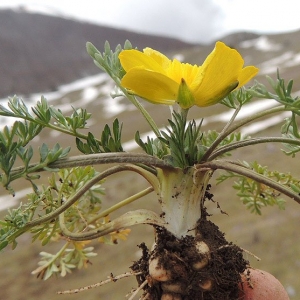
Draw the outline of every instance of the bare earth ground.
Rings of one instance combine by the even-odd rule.
[[[133,262],[139,258],[140,253],[137,245],[144,241],[149,248],[153,241],[153,229],[148,225],[132,227],[132,231],[127,240],[113,246],[94,243],[98,256],[92,259],[92,265],[86,269],[75,271],[64,278],[52,278],[47,281],[41,281],[29,273],[37,267],[40,251],[54,252],[61,247],[55,244],[43,248],[37,243],[31,244],[30,236],[19,237],[19,246],[13,251],[6,249],[0,255],[0,289],[1,293],[0,299],[25,300],[63,299],[74,300],[81,299],[90,300],[99,299],[103,300],[118,299],[125,299],[125,295],[136,285],[135,279],[131,278],[118,281],[99,288],[90,290],[79,294],[67,295],[57,295],[56,291],[76,288],[95,283],[105,279],[112,273],[116,275],[128,271]],[[262,216],[250,214],[237,198],[234,191],[228,182],[217,186],[213,185],[212,191],[222,210],[227,212],[229,216],[222,214],[215,204],[210,205],[209,212],[214,214],[211,219],[226,235],[226,239],[253,253],[261,258],[260,262],[245,253],[245,257],[251,261],[252,266],[268,271],[277,277],[289,292],[291,300],[300,298],[299,274],[300,270],[300,233],[299,228],[300,206],[287,198],[286,211],[280,211],[277,207],[264,209]],[[260,145],[259,147],[240,150],[235,154],[237,158],[250,161],[256,159],[263,165],[268,165],[270,169],[291,172],[300,178],[299,158],[289,158],[280,153],[279,145]],[[121,200],[146,186],[145,181],[130,173],[123,173],[107,183],[107,197],[108,203]],[[135,131],[132,124],[141,124],[140,131],[148,130],[136,112],[123,114],[120,118],[124,121],[125,135],[124,141],[129,139],[128,131]],[[154,195],[149,195],[144,199],[133,203],[130,208],[146,208],[158,210],[157,200]],[[271,128],[259,134],[266,135],[274,132],[277,136],[278,128]],[[70,145],[70,140],[62,140],[62,144]],[[158,119],[162,119],[162,114],[157,114]],[[211,114],[217,111],[206,111]],[[102,128],[101,123],[96,129]]]

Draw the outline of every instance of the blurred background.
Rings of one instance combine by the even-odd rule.
[[[265,75],[275,78],[277,69],[285,80],[294,79],[295,96],[300,92],[300,20],[298,14],[298,1],[244,0],[164,0],[140,1],[136,0],[80,1],[0,1],[0,103],[5,105],[9,96],[18,95],[29,105],[36,103],[43,94],[52,104],[68,113],[72,111],[72,106],[85,108],[93,113],[88,129],[97,136],[106,123],[110,124],[117,116],[124,125],[124,141],[130,149],[136,128],[131,121],[143,132],[149,131],[148,125],[134,108],[123,99],[111,99],[109,95],[113,87],[111,80],[97,68],[86,52],[85,45],[89,40],[101,51],[106,40],[114,47],[128,39],[137,48],[151,47],[185,62],[201,64],[213,47],[216,40],[221,40],[241,53],[245,59],[245,65],[254,65],[260,68],[259,81],[266,82]],[[63,296],[55,294],[59,290],[76,288],[104,280],[111,272],[115,275],[128,271],[129,266],[140,256],[138,244],[145,242],[150,248],[153,241],[153,229],[149,226],[136,226],[127,240],[113,246],[94,243],[98,255],[87,269],[75,271],[64,278],[52,278],[45,282],[29,274],[37,267],[40,251],[56,252],[61,246],[56,244],[43,248],[38,242],[31,244],[30,236],[19,237],[19,245],[16,250],[5,249],[0,255],[0,281],[1,299],[83,299],[122,299],[136,284],[134,279],[125,279],[79,294]],[[262,216],[250,214],[238,199],[230,183],[213,186],[212,191],[222,210],[227,212],[229,216],[223,214],[213,203],[209,206],[213,221],[226,233],[226,238],[260,257],[259,263],[253,257],[247,256],[253,266],[270,272],[282,282],[292,299],[300,299],[300,283],[298,275],[300,271],[300,208],[288,198],[284,212],[276,207],[264,209]],[[235,152],[234,158],[258,162],[272,169],[292,173],[300,178],[299,160],[283,156],[279,145],[261,145],[254,151],[248,148]],[[107,190],[106,201],[111,202],[120,200],[145,187],[146,183],[135,175],[127,174],[124,181],[124,176],[117,176],[106,185]],[[191,109],[191,117],[208,119],[203,128],[220,130],[229,116],[224,107],[215,106],[211,108]],[[280,135],[280,128],[286,115],[281,115],[279,119],[269,118],[246,128],[245,133],[255,136]],[[14,198],[0,188],[0,217],[4,217],[6,209],[25,201],[28,186],[26,182],[19,182],[17,186],[18,192]],[[58,142],[63,146],[74,145],[74,140],[45,131],[33,146],[37,148],[42,139],[50,146]],[[161,126],[165,126],[168,110],[147,103],[143,103]],[[140,207],[158,210],[157,201],[153,195],[133,204],[130,208]],[[269,104],[265,100],[256,102],[243,113],[247,114],[267,108]],[[7,125],[14,121],[0,117],[0,126]],[[128,188],[127,181],[136,183]],[[72,154],[79,154],[74,147]]]

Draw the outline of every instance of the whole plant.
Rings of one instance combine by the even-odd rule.
[[[231,155],[234,151],[245,147],[253,149],[259,144],[280,143],[283,147],[283,154],[289,162],[300,150],[300,136],[298,127],[300,110],[300,100],[292,94],[293,80],[286,82],[278,72],[276,78],[267,77],[269,87],[256,81],[250,86],[259,71],[255,66],[244,66],[244,60],[238,51],[218,41],[201,66],[180,62],[150,48],[146,48],[142,51],[136,49],[127,41],[123,47],[119,46],[113,51],[107,41],[102,54],[92,43],[87,43],[87,50],[97,66],[111,77],[115,84],[111,101],[121,96],[131,102],[149,125],[152,134],[143,139],[137,123],[132,125],[132,133],[139,151],[126,151],[122,139],[123,126],[117,118],[112,124],[106,124],[100,132],[90,132],[88,126],[91,115],[86,109],[74,107],[71,115],[67,116],[43,97],[31,108],[20,98],[16,96],[9,99],[7,106],[0,106],[0,116],[16,119],[12,126],[5,126],[0,133],[0,151],[1,183],[10,194],[15,194],[14,182],[25,179],[32,188],[26,202],[22,202],[18,207],[8,210],[6,217],[0,221],[0,248],[17,247],[19,237],[26,233],[31,233],[33,241],[39,241],[44,245],[57,240],[65,241],[63,247],[55,254],[42,251],[40,264],[32,273],[46,280],[54,275],[64,276],[75,268],[86,266],[95,254],[91,241],[113,243],[119,239],[126,239],[131,226],[142,224],[154,227],[154,244],[151,249],[141,241],[142,256],[131,267],[129,272],[119,276],[113,276],[107,282],[134,275],[137,280],[137,289],[131,293],[130,298],[161,300],[174,299],[288,299],[287,293],[275,278],[265,272],[253,269],[243,255],[246,250],[226,240],[224,233],[210,219],[210,212],[206,204],[214,201],[211,189],[213,183],[234,182],[234,189],[248,210],[259,215],[265,206],[284,207],[285,198],[300,203],[300,181],[289,173],[272,170],[256,161],[252,162],[234,159]],[[110,176],[125,171],[134,172],[146,179],[150,186],[104,209],[105,193],[102,182],[110,180]],[[200,121],[188,117],[190,109],[201,110],[208,106],[224,106],[232,112],[231,117],[220,132],[212,128],[206,132],[202,130],[205,117]],[[289,111],[289,117],[282,120],[281,136],[251,137],[241,133],[243,127],[268,116]],[[42,141],[38,149],[34,149],[31,143],[46,128],[74,138],[79,155],[69,156],[71,147],[63,148],[58,144],[51,148]],[[110,214],[149,194],[160,210],[160,214],[143,208],[128,211],[113,219]],[[144,104],[148,102],[158,107],[169,106],[170,114],[165,117],[166,128],[159,128]],[[259,99],[275,102],[271,108],[238,119],[240,111]],[[49,173],[48,183],[41,182],[40,173]],[[264,280],[257,280],[258,276],[263,276]],[[267,291],[261,294],[265,286]]]

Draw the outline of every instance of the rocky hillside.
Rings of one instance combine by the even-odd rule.
[[[165,52],[176,49],[179,50],[193,46],[178,40],[156,36],[139,34],[123,30],[119,30],[111,28],[54,16],[10,10],[0,10],[0,64],[1,68],[0,93],[0,98],[8,97],[8,95],[19,94],[27,95],[33,92],[42,92],[54,90],[60,85],[99,72],[86,52],[85,45],[88,40],[101,49],[107,39],[114,48],[119,43],[123,44],[126,39],[128,39],[139,48],[150,46]]]
[[[0,10],[0,99],[16,94],[26,96],[32,93],[43,93],[57,90],[57,87],[99,72],[86,52],[85,45],[88,40],[100,49],[103,49],[104,43],[107,39],[113,48],[119,43],[123,44],[127,38],[132,44],[140,49],[149,46],[164,52],[180,53],[186,61],[200,65],[206,56],[212,49],[213,45],[195,45],[186,43],[176,39],[138,33],[106,27],[57,16],[26,12],[21,10]],[[263,64],[271,59],[275,59],[272,64],[280,63],[291,57],[295,60],[300,49],[299,43],[300,31],[288,33],[261,37],[257,34],[246,32],[240,32],[229,35],[220,39],[230,46],[239,50],[246,59],[246,64]],[[295,68],[291,68],[292,74],[296,78],[300,77]],[[289,49],[290,57],[286,57],[285,49]],[[295,66],[299,65],[298,61],[294,61]]]

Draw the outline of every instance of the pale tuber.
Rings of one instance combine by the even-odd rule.
[[[149,273],[150,275],[154,280],[162,282],[171,280],[171,276],[170,271],[165,269],[159,262],[159,258],[151,258],[149,262]]]

